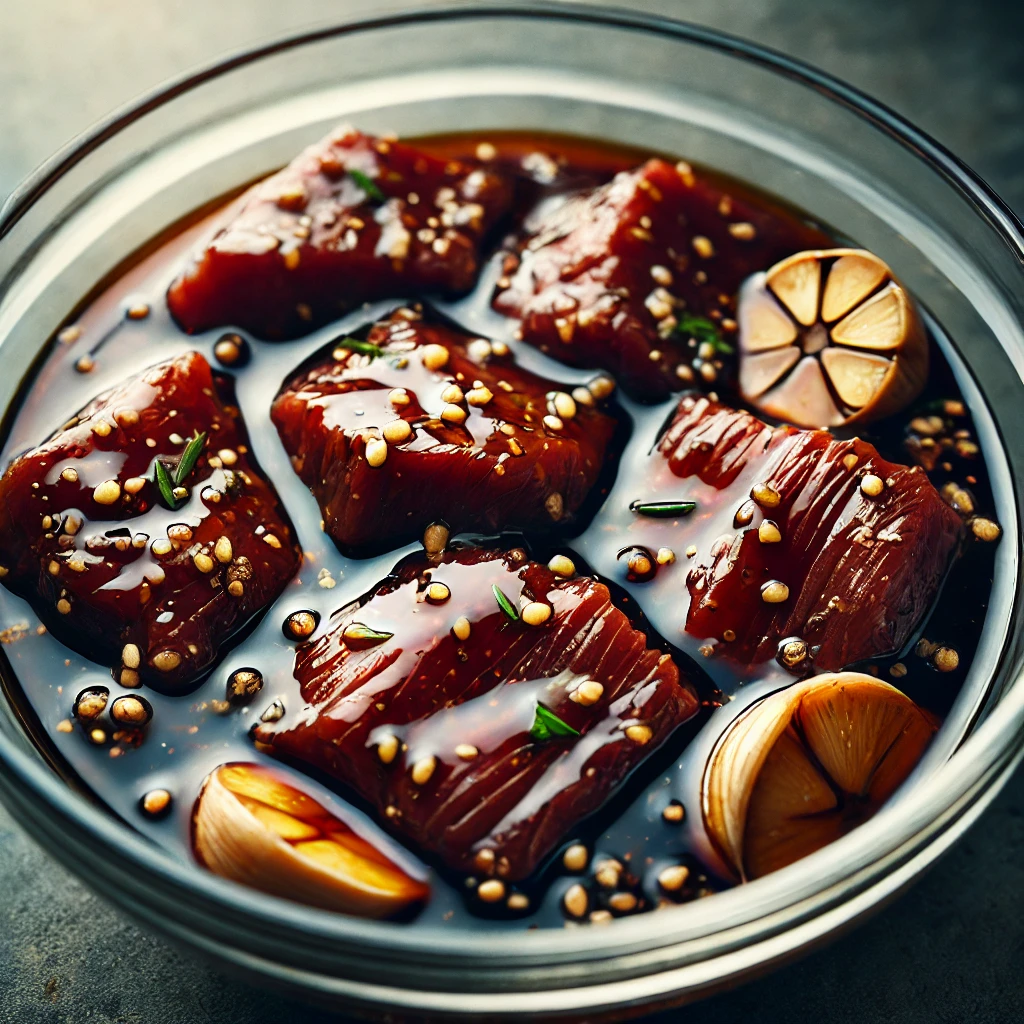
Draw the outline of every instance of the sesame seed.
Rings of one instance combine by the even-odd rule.
[[[644,745],[651,740],[653,733],[649,726],[641,724],[636,724],[628,726],[625,730],[625,733],[628,739],[640,745]]]
[[[449,357],[449,350],[442,345],[431,343],[422,347],[421,352],[421,357],[424,367],[430,370],[438,370],[444,367],[448,363]]]
[[[423,537],[423,546],[428,554],[437,554],[443,551],[448,543],[449,535],[449,528],[442,523],[432,523],[426,527]]]
[[[99,504],[106,505],[111,505],[117,502],[120,498],[121,494],[121,490],[120,486],[116,480],[106,480],[97,486],[93,492],[93,500]]]
[[[299,265],[301,259],[301,255],[298,246],[289,250],[284,254],[283,258],[286,269],[291,270],[295,270]]]
[[[385,440],[373,438],[366,442],[365,452],[366,460],[371,467],[378,468],[383,465],[387,458],[388,452],[387,442]]]
[[[567,890],[563,897],[563,905],[566,912],[574,918],[582,918],[587,912],[589,905],[589,897],[584,887],[577,882]]]
[[[417,761],[413,766],[411,772],[411,778],[414,784],[421,786],[427,783],[434,773],[436,766],[436,759],[433,755],[430,755]]]
[[[193,556],[193,561],[196,568],[201,572],[205,574],[211,572],[215,566],[215,562],[209,555],[204,552],[200,551]]]
[[[759,505],[763,508],[777,508],[781,501],[781,496],[778,490],[770,484],[761,482],[754,485],[750,491],[750,497]]]
[[[705,236],[699,235],[692,238],[692,246],[700,258],[711,258],[715,253],[713,243]]]
[[[232,467],[238,462],[238,455],[233,449],[223,448],[218,451],[217,455],[224,466]]]
[[[582,386],[578,386],[572,390],[571,394],[575,402],[579,405],[590,407],[594,405],[594,397],[588,389]]]
[[[564,392],[556,392],[552,399],[552,405],[554,409],[554,413],[563,420],[571,419],[575,417],[577,410],[576,403],[572,396]]]
[[[71,344],[78,340],[82,335],[82,329],[77,325],[71,325],[60,331],[57,336],[58,341],[63,344]]]
[[[497,150],[495,146],[488,142],[484,141],[479,143],[476,148],[475,154],[478,159],[486,162],[494,159],[497,155]]]
[[[141,680],[138,671],[131,669],[123,668],[119,676],[119,680],[122,686],[129,688],[135,688],[141,686]]]
[[[382,433],[385,441],[391,444],[398,444],[407,440],[412,434],[412,428],[406,420],[402,419],[396,419],[386,424],[382,429]]]
[[[770,520],[765,520],[758,526],[758,537],[760,542],[767,544],[777,543],[782,540],[782,536],[777,524]]]
[[[951,648],[943,647],[939,647],[932,656],[932,663],[937,670],[944,673],[951,672],[957,669],[959,665],[959,655],[957,651]]]
[[[651,276],[657,284],[666,287],[670,286],[673,282],[673,276],[670,270],[666,267],[662,265],[653,265],[650,269]]]
[[[673,802],[666,805],[662,812],[662,818],[667,822],[675,824],[683,821],[685,816],[685,810],[683,805],[677,802]]]
[[[477,894],[480,899],[485,902],[491,903],[499,901],[504,898],[506,890],[503,882],[497,879],[488,879],[480,884],[477,889]]]
[[[90,731],[89,735],[90,741],[97,745],[101,745],[105,743],[107,739],[106,733],[103,729],[97,728]]]
[[[154,540],[151,546],[152,553],[157,556],[165,556],[171,553],[173,549],[172,545],[169,539],[165,538],[159,538]]]
[[[153,666],[159,671],[164,672],[170,672],[178,668],[181,663],[181,656],[176,652],[170,650],[159,652],[153,656],[152,661]]]
[[[131,477],[126,480],[124,484],[124,491],[133,495],[138,493],[142,490],[146,483],[145,477]]]
[[[559,417],[548,414],[543,417],[543,423],[546,428],[553,431],[561,431],[564,427],[563,421]]]
[[[65,598],[60,598],[57,602],[56,607],[59,613],[63,615],[66,615],[70,613],[72,609],[70,602]]]
[[[873,474],[866,474],[861,478],[860,488],[863,494],[870,497],[876,497],[882,494],[885,487],[884,481],[879,477]]]
[[[462,389],[456,384],[449,384],[444,389],[441,394],[442,401],[449,404],[456,404],[461,403],[464,399],[464,395]]]
[[[141,662],[141,655],[139,647],[133,643],[125,644],[122,651],[122,662],[124,666],[130,669],[138,669]]]
[[[73,732],[73,723],[67,719],[63,719],[56,725],[56,730],[61,733],[69,733]]]
[[[565,577],[570,577],[574,575],[576,571],[575,565],[571,559],[564,555],[559,554],[552,557],[548,563],[548,568],[557,575]]]
[[[889,672],[890,676],[894,678],[901,678],[907,675],[907,666],[902,662],[896,662],[890,667]]]
[[[91,372],[95,367],[95,361],[90,355],[83,355],[76,361],[75,366],[76,371],[83,374]]]
[[[460,616],[455,622],[452,627],[452,631],[457,639],[461,641],[467,640],[471,633],[471,625],[469,619],[464,616]]]
[[[492,344],[492,351],[494,355],[501,357],[507,356],[510,351],[508,345],[502,341],[494,341]]]
[[[484,406],[490,402],[493,398],[493,394],[487,386],[480,385],[473,388],[468,392],[465,397],[468,404],[472,406]]]
[[[691,165],[685,161],[681,160],[676,163],[675,168],[683,182],[688,187],[692,187],[695,182],[695,177]]]
[[[233,580],[228,585],[227,589],[229,594],[234,597],[239,597],[243,595],[244,591],[244,586],[242,582],[238,580]]]
[[[389,400],[393,406],[407,406],[410,402],[410,397],[405,389],[399,388],[395,388],[389,394]]]
[[[610,907],[616,911],[622,913],[628,913],[634,910],[638,903],[637,898],[633,893],[625,892],[612,894],[608,901]]]
[[[492,347],[490,342],[482,338],[478,338],[470,342],[467,346],[467,354],[471,360],[477,363],[483,363],[492,353]]]
[[[522,621],[531,626],[540,626],[547,622],[550,618],[552,614],[552,609],[549,604],[542,602],[530,602],[523,609],[521,613]]]
[[[78,481],[78,473],[76,469],[72,467],[63,469],[59,477],[66,482],[71,482],[73,483]]]
[[[154,817],[159,816],[167,810],[171,802],[171,795],[166,789],[157,789],[146,793],[142,801],[142,810],[148,815]]]
[[[436,604],[444,603],[449,600],[451,593],[450,588],[442,582],[433,582],[428,585],[425,593],[427,601]]]
[[[595,680],[584,680],[570,696],[571,699],[583,706],[591,706],[599,701],[604,693],[604,689],[603,685]]]
[[[473,760],[478,756],[479,752],[478,748],[472,744],[464,743],[459,743],[454,750],[455,754],[460,760],[467,761]]]
[[[1001,534],[1001,528],[992,520],[982,517],[971,518],[970,525],[973,535],[980,540],[986,542],[993,542],[997,540]]]
[[[506,905],[513,910],[526,910],[530,905],[529,897],[522,893],[513,893],[508,897]]]
[[[783,583],[778,581],[771,581],[762,586],[761,591],[761,595],[762,599],[765,603],[774,604],[782,603],[788,600],[790,594],[789,587]]]
[[[656,560],[659,565],[666,565],[674,563],[676,559],[674,551],[667,547],[662,547],[658,549],[656,556]]]
[[[599,401],[609,397],[615,389],[615,382],[609,378],[603,377],[599,377],[588,384],[588,388],[594,398]]]
[[[453,404],[446,404],[441,412],[440,418],[446,422],[455,425],[461,425],[466,419],[467,413],[461,406]]]
[[[738,527],[747,525],[752,521],[756,506],[752,502],[748,500],[741,505],[734,515],[734,526]]]
[[[671,892],[678,891],[686,882],[689,876],[689,868],[684,865],[673,865],[662,870],[658,876],[658,882],[662,889]]]
[[[753,224],[746,222],[738,222],[728,225],[728,231],[733,237],[739,240],[746,241],[753,240],[756,236],[756,230]]]
[[[605,888],[613,889],[617,887],[623,869],[622,864],[615,860],[610,859],[602,862],[597,867],[595,873],[595,879],[599,885]]]
[[[844,466],[848,471],[853,469],[858,463],[858,456],[852,453],[845,455],[842,461]]]
[[[587,866],[589,859],[589,852],[586,846],[582,844],[576,843],[567,848],[563,856],[563,864],[567,870],[575,872],[583,871]]]
[[[130,696],[123,696],[116,699],[111,706],[111,717],[121,725],[138,727],[147,724],[152,716],[151,710],[145,702],[138,697]]]
[[[398,752],[400,744],[398,738],[392,734],[387,734],[379,740],[377,747],[377,754],[380,761],[385,764],[391,764],[394,760]]]

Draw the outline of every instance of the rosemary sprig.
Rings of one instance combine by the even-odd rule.
[[[514,622],[519,620],[519,615],[517,610],[509,599],[496,584],[492,586],[492,591],[497,602],[500,608],[509,619]]]
[[[164,503],[171,511],[175,510],[180,506],[174,495],[174,483],[164,464],[158,458],[155,463],[155,469],[154,480]]]
[[[688,515],[696,509],[696,502],[690,501],[665,501],[645,502],[637,500],[632,502],[629,506],[629,510],[635,514],[653,518],[675,518]]]
[[[363,172],[357,169],[349,168],[346,172],[356,185],[365,192],[370,200],[378,203],[382,203],[386,201],[386,197],[374,181]]]
[[[383,350],[374,344],[349,337],[343,337],[336,342],[336,347],[377,358],[383,354]]]
[[[530,730],[530,734],[533,739],[540,741],[546,741],[555,736],[560,737],[572,737],[579,736],[580,732],[566,723],[553,712],[539,702],[536,708],[534,722]]]

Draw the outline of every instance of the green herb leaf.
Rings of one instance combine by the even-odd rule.
[[[717,352],[724,354],[733,354],[734,348],[722,338],[720,331],[717,325],[708,318],[687,313],[680,313],[675,330],[688,338],[692,338],[700,344],[708,342],[712,344]]]
[[[376,345],[356,339],[348,337],[344,337],[336,342],[336,347],[348,350],[376,358],[380,357],[383,353],[382,349]]]
[[[497,602],[500,608],[511,621],[519,621],[519,614],[515,607],[509,599],[497,585],[492,585],[492,591]]]
[[[159,491],[164,504],[172,511],[179,507],[179,503],[174,494],[174,483],[168,471],[162,462],[158,458],[155,463],[154,474],[154,481]]]
[[[175,486],[182,486],[193,470],[204,448],[207,436],[206,432],[200,432],[196,431],[185,447],[175,472],[174,481]]]
[[[365,192],[369,199],[378,203],[382,203],[386,201],[386,197],[374,181],[363,172],[357,169],[349,168],[347,173],[357,186]]]
[[[381,643],[393,637],[394,633],[378,631],[364,624],[355,622],[350,624],[343,630],[343,636],[345,640],[377,643]]]
[[[530,730],[531,737],[539,741],[545,741],[553,737],[574,737],[579,736],[580,732],[569,725],[546,707],[538,703],[536,708],[534,722]]]
[[[654,518],[675,518],[688,515],[696,509],[696,502],[688,501],[668,501],[646,502],[637,500],[632,502],[629,506],[630,511],[638,515]]]

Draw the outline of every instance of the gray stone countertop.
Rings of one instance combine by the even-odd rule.
[[[917,885],[872,920],[819,952],[744,987],[653,1020],[832,1022],[1008,1022],[1024,1020],[1024,776],[1019,773],[969,835]],[[936,0],[650,0],[631,5],[684,18],[745,36],[818,65],[874,95],[939,139],[986,178],[1020,214],[1024,212],[1024,2]],[[6,0],[0,31],[0,199],[41,160],[106,112],[169,76],[218,54],[308,24],[405,6],[383,0],[288,0],[106,0],[102,3],[43,0],[21,5]],[[4,810],[0,809],[0,1019],[7,1024],[263,1024],[336,1020],[223,976],[135,927],[40,851]]]

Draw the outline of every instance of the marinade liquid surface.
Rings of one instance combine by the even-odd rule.
[[[314,610],[325,624],[333,613],[367,593],[405,557],[422,549],[415,543],[366,559],[345,558],[323,532],[317,502],[294,472],[268,414],[274,396],[296,368],[341,335],[355,334],[402,303],[392,300],[362,308],[295,341],[267,342],[248,337],[251,359],[237,368],[220,367],[213,350],[224,329],[188,337],[170,318],[163,296],[186,256],[225,216],[220,211],[184,228],[95,295],[79,312],[71,341],[55,340],[9,424],[1,465],[48,436],[92,398],[132,374],[193,349],[203,354],[217,372],[231,378],[256,462],[276,488],[296,530],[303,553],[301,570],[282,596],[244,636],[225,651],[206,680],[184,697],[126,689],[111,677],[110,668],[78,656],[49,635],[28,603],[0,587],[0,615],[8,695],[58,769],[130,825],[177,858],[193,864],[189,821],[202,781],[216,766],[233,761],[279,764],[254,746],[249,731],[269,704],[293,699],[294,646],[282,634],[282,622],[295,611]],[[586,844],[592,866],[610,857],[625,865],[624,885],[645,909],[667,902],[656,877],[667,865],[690,864],[690,879],[677,898],[695,898],[731,884],[713,873],[700,821],[699,784],[708,755],[724,724],[755,699],[793,679],[773,660],[745,673],[701,649],[705,643],[680,630],[671,610],[671,589],[682,577],[662,575],[651,583],[628,582],[616,557],[629,525],[628,503],[646,496],[645,456],[653,448],[679,398],[646,407],[620,394],[612,410],[624,421],[625,448],[608,470],[575,529],[555,537],[526,538],[530,553],[541,561],[561,551],[611,584],[623,610],[636,615],[656,645],[669,649],[698,689],[703,709],[642,766],[619,795],[565,842]],[[955,564],[919,636],[959,652],[959,670],[942,674],[913,652],[918,636],[902,652],[857,667],[888,679],[940,719],[951,708],[980,637],[992,581],[994,545],[976,545]],[[494,163],[515,168],[521,181],[513,223],[552,193],[596,186],[651,155],[575,138],[493,133],[485,139],[497,150]],[[461,882],[429,864],[433,897],[406,927],[471,929],[563,927],[563,894],[580,878],[563,869],[560,850],[548,866],[520,887],[531,898],[531,913],[508,916],[475,903]],[[489,304],[502,267],[496,254],[469,295],[454,302],[417,296],[470,335],[508,341],[520,365],[570,386],[593,379],[597,371],[572,369],[513,339],[514,321],[495,313]],[[109,689],[111,701],[122,695],[145,695],[154,713],[141,744],[93,743],[71,711],[78,693],[95,685]],[[938,327],[932,323],[932,366],[926,389],[910,410],[856,431],[893,462],[908,463],[907,426],[913,416],[961,399]],[[343,787],[310,774],[309,792],[400,864],[418,865],[417,854],[387,835]],[[959,458],[955,450],[929,473],[935,485],[968,482],[979,513],[992,514],[992,502],[983,457]],[[265,684],[253,704],[218,714],[232,672],[257,667]],[[473,156],[481,137],[450,136],[416,143],[442,157]],[[739,197],[782,216],[793,214],[750,187],[700,172]],[[171,813],[156,820],[139,810],[144,795],[158,788],[172,794]],[[741,403],[725,379],[703,386],[731,406]],[[969,414],[957,418],[964,442],[975,441]]]

